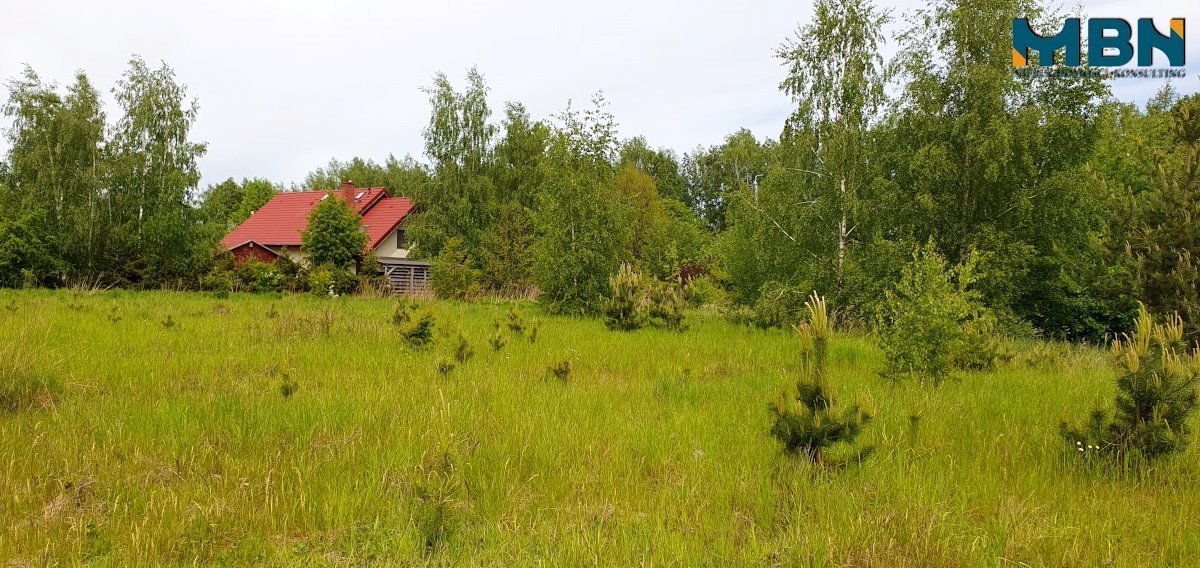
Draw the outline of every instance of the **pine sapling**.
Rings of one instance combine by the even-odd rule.
[[[455,360],[460,364],[464,364],[472,358],[474,354],[474,349],[464,335],[460,334],[455,349]]]
[[[501,329],[497,326],[492,337],[489,341],[489,345],[492,347],[493,351],[499,351],[504,348],[507,343],[507,341]]]
[[[287,374],[286,373],[281,375],[281,381],[279,390],[284,399],[288,399],[297,392],[299,387],[298,383]]]
[[[528,337],[529,343],[536,343],[538,336],[539,329],[540,325],[540,320],[536,319],[531,320]]]
[[[518,338],[523,337],[526,329],[526,324],[523,315],[514,307],[509,310],[506,316],[508,329]]]
[[[655,283],[651,289],[648,306],[648,317],[657,325],[661,325],[673,331],[681,332],[687,330],[684,321],[686,303],[680,291],[675,285],[666,283]]]
[[[769,409],[775,418],[770,433],[783,444],[785,452],[790,455],[806,457],[815,463],[826,465],[841,465],[849,460],[831,460],[826,452],[831,446],[851,444],[873,417],[856,403],[839,412],[835,411],[833,401],[828,387],[826,363],[828,344],[832,331],[824,299],[813,293],[805,305],[809,316],[808,321],[796,327],[801,341],[801,374],[794,393],[784,392]],[[870,454],[872,448],[867,447],[857,451],[850,460],[863,460]]]
[[[640,329],[647,321],[647,311],[643,279],[629,264],[623,264],[616,275],[610,279],[610,286],[611,296],[604,301],[605,324],[611,330],[629,331]]]
[[[400,333],[403,340],[409,347],[416,349],[421,349],[427,346],[432,342],[435,322],[435,316],[430,312],[424,312],[418,317],[402,327]]]
[[[1157,323],[1142,304],[1132,336],[1112,341],[1112,351],[1119,371],[1115,408],[1095,408],[1083,424],[1065,421],[1060,425],[1061,433],[1073,451],[1085,457],[1106,456],[1128,464],[1169,455],[1188,447],[1191,431],[1188,422],[1197,407],[1200,382],[1200,354],[1195,346],[1190,350],[1184,338],[1184,326],[1179,314],[1175,314],[1162,324]]]
[[[568,382],[572,369],[572,365],[570,360],[564,358],[547,368],[547,378],[553,378],[564,385]]]

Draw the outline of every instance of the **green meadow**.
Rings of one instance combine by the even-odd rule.
[[[0,412],[0,566],[272,565],[335,566],[391,565],[1088,566],[1200,565],[1200,456],[1194,449],[1131,475],[1085,468],[1066,449],[1057,431],[1061,418],[1083,416],[1099,399],[1112,399],[1114,376],[1107,351],[1043,343],[1018,344],[1013,360],[988,373],[972,373],[937,387],[889,383],[876,375],[885,362],[870,334],[838,334],[830,347],[831,383],[840,401],[862,400],[876,415],[861,439],[876,450],[867,461],[831,471],[785,456],[769,433],[768,403],[793,381],[800,364],[794,333],[740,328],[714,312],[689,312],[687,331],[609,332],[601,321],[547,316],[536,303],[423,303],[438,319],[431,346],[408,348],[391,322],[394,302],[387,299],[232,296],[161,292],[4,291],[0,293],[0,380],[8,403]],[[496,351],[488,342],[513,307],[538,326],[536,340],[503,327],[504,346]],[[469,340],[475,355],[460,365],[454,357],[460,333]],[[569,360],[565,381],[548,370]],[[40,385],[21,396],[20,384]]]

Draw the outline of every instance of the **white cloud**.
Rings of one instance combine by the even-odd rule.
[[[758,136],[776,136],[792,105],[776,88],[784,72],[771,53],[811,13],[807,2],[768,0],[741,3],[619,0],[589,7],[550,1],[428,3],[372,1],[217,0],[201,3],[125,0],[110,2],[9,2],[0,9],[5,31],[0,38],[0,78],[15,77],[26,62],[47,79],[67,83],[76,69],[85,69],[99,89],[111,88],[132,53],[168,62],[202,105],[194,137],[210,144],[201,164],[205,185],[227,177],[261,176],[285,183],[296,182],[331,158],[420,155],[428,104],[419,89],[440,69],[459,82],[467,68],[476,64],[487,77],[497,115],[506,100],[522,101],[537,118],[560,111],[569,98],[584,104],[596,90],[604,89],[624,136],[645,135],[651,143],[685,151],[699,144],[714,144],[739,127],[750,127]],[[1100,17],[1189,17],[1200,27],[1200,16],[1192,2],[1174,0],[1146,8],[1144,2],[1119,0],[1085,3],[1084,11]],[[1143,101],[1160,86],[1157,81],[1123,80],[1113,85],[1118,98]],[[1200,43],[1189,38],[1189,79],[1175,83],[1183,93],[1197,92],[1196,65]],[[887,3],[901,12],[916,2],[898,0]]]

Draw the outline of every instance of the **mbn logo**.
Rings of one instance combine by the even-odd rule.
[[[1012,58],[1014,67],[1026,67],[1029,63],[1029,50],[1037,50],[1043,61],[1052,60],[1055,52],[1063,49],[1066,66],[1079,66],[1081,62],[1081,20],[1077,18],[1066,19],[1061,29],[1055,35],[1043,37],[1032,31],[1027,17],[1012,20]],[[1132,27],[1127,20],[1114,18],[1094,18],[1087,21],[1088,61],[1089,66],[1116,67],[1126,65],[1133,59],[1135,51],[1132,41]],[[1153,66],[1153,49],[1163,52],[1172,67],[1185,65],[1184,18],[1170,19],[1169,29],[1165,35],[1160,33],[1150,17],[1137,20],[1137,65],[1143,67]]]

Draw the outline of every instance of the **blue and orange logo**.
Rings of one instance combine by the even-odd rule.
[[[1170,19],[1166,33],[1160,33],[1150,17],[1137,20],[1136,51],[1133,39],[1133,27],[1127,20],[1116,18],[1092,18],[1087,20],[1087,65],[1102,67],[1119,67],[1129,64],[1136,54],[1138,67],[1150,67],[1153,63],[1153,52],[1157,50],[1165,55],[1172,67],[1185,66],[1185,18]],[[1037,51],[1042,61],[1048,63],[1055,60],[1058,52],[1062,51],[1064,56],[1061,64],[1072,67],[1081,66],[1082,27],[1080,18],[1067,18],[1061,29],[1054,35],[1042,36],[1033,31],[1027,18],[1019,18],[1012,21],[1012,63],[1015,68],[1028,67],[1030,60],[1030,50]]]

